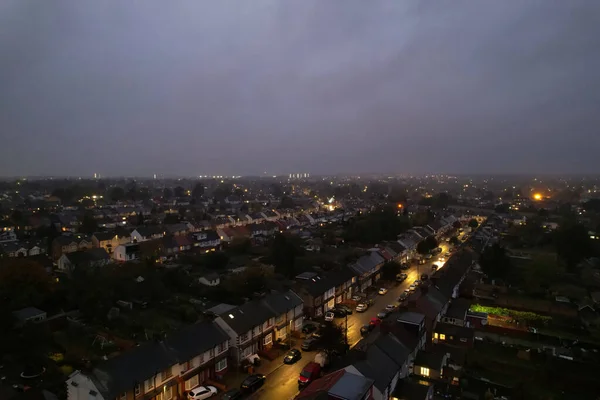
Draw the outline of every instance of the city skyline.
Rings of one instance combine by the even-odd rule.
[[[315,2],[289,3],[257,0],[247,5],[233,7],[224,3],[181,3],[162,9],[146,2],[143,6],[124,3],[74,4],[70,2],[47,4],[11,0],[0,4],[0,49],[5,55],[0,63],[0,130],[4,145],[0,150],[0,176],[92,176],[151,176],[158,172],[174,176],[188,176],[216,170],[223,175],[283,175],[300,171],[312,174],[404,173],[408,174],[531,173],[595,173],[600,167],[596,154],[600,139],[594,130],[600,121],[596,111],[600,65],[594,40],[600,33],[593,16],[600,12],[600,5],[590,1],[548,2],[537,5],[515,2],[454,2],[452,8],[412,1],[385,3],[344,2],[344,9],[332,3]],[[108,25],[105,17],[119,15]]]

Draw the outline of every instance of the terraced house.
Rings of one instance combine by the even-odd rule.
[[[89,373],[74,371],[67,380],[68,400],[167,400],[181,398],[187,390],[226,373],[228,369],[229,336],[213,322],[204,321],[187,327],[168,336],[164,340],[147,343],[126,352],[116,357],[101,363]]]

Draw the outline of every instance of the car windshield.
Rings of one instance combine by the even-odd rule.
[[[311,372],[303,370],[300,375],[303,377],[308,378],[312,377],[311,376]]]

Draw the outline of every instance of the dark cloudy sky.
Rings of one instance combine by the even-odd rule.
[[[209,0],[118,0],[1,0],[0,9],[0,175],[150,175],[156,173],[191,175],[307,172],[318,173],[387,172],[423,173],[600,172],[600,0],[475,0],[455,1],[391,0],[382,1],[346,0]]]

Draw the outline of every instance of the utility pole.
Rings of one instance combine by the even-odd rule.
[[[345,320],[345,343],[347,347],[348,345],[348,314],[346,311]]]

